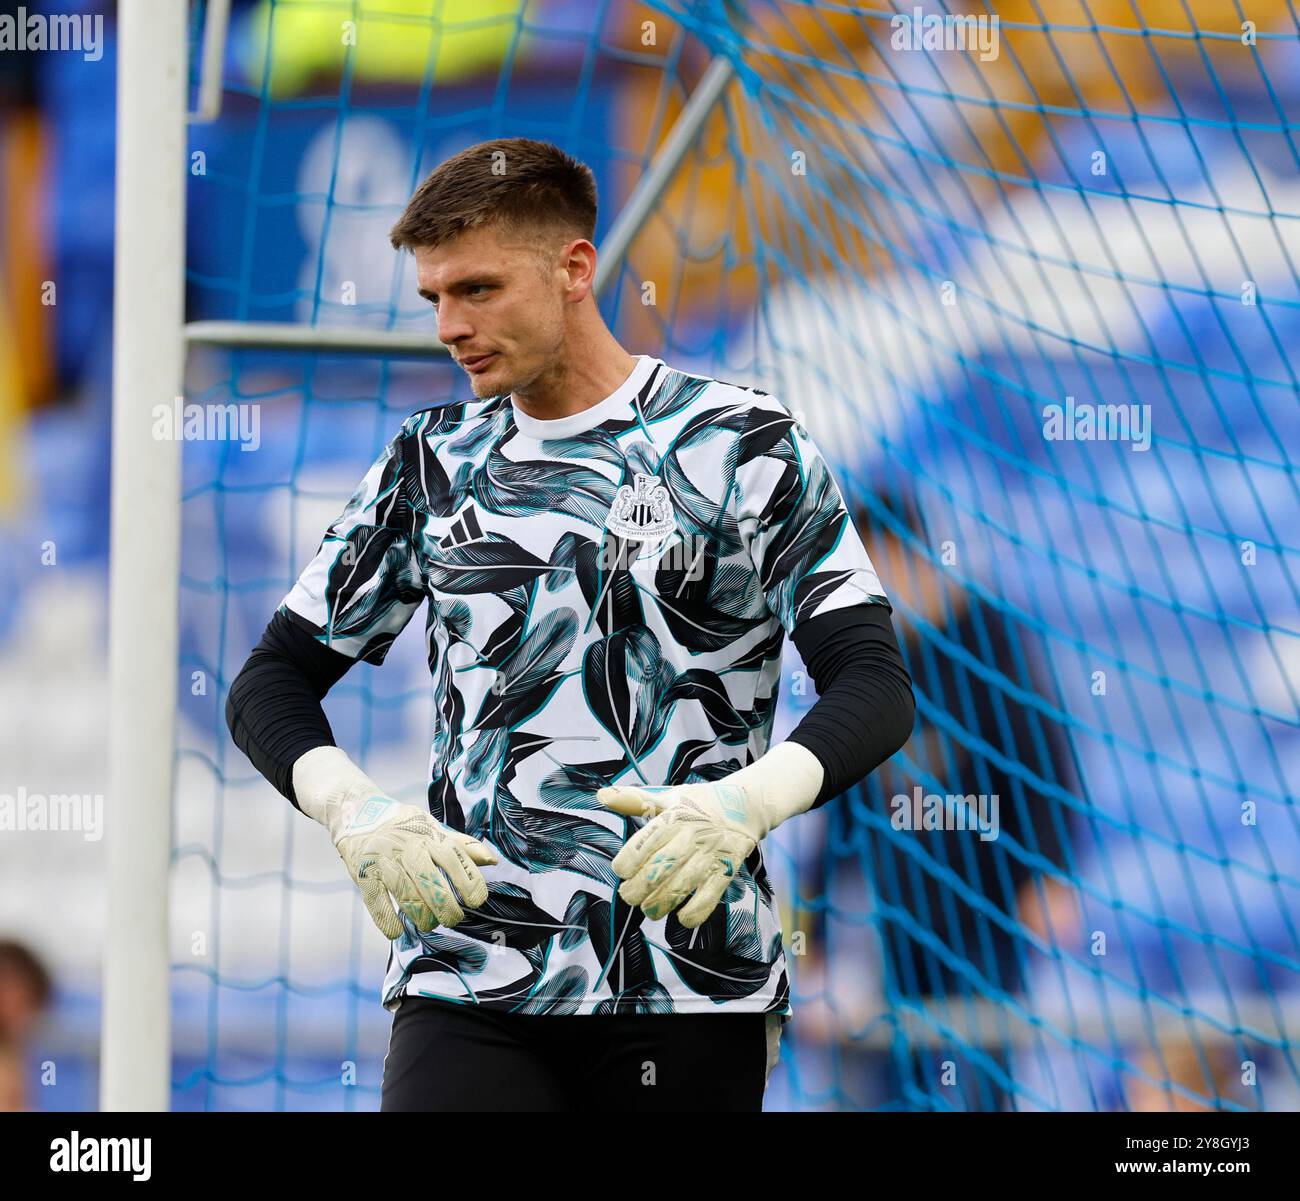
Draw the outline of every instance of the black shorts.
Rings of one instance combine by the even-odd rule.
[[[475,1006],[406,995],[395,1014],[383,1074],[381,1110],[386,1112],[501,1111],[760,1111],[767,1079],[779,1056],[780,1016],[766,1013],[704,1014],[542,1015],[501,1012]]]

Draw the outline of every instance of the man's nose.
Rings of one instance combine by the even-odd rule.
[[[461,316],[457,307],[448,300],[444,300],[439,307],[437,315],[439,339],[445,344],[451,346],[472,336],[472,326]]]

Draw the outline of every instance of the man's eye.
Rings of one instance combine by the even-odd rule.
[[[488,285],[470,285],[469,290],[471,294],[475,294],[485,292],[488,290]]]

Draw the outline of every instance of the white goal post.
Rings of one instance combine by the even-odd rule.
[[[180,442],[152,438],[151,408],[183,392],[184,257],[188,7],[184,0],[122,0],[118,7],[119,35],[116,186],[109,632],[109,780],[107,909],[104,940],[100,1102],[103,1110],[166,1110],[170,1102],[170,1040],[168,902],[178,634],[178,584],[181,507]]]

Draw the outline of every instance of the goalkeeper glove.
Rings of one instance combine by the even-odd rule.
[[[293,765],[293,788],[300,809],[326,827],[377,927],[391,940],[401,936],[402,927],[393,903],[412,920],[418,930],[427,932],[439,924],[453,928],[465,917],[460,901],[474,909],[486,903],[489,887],[476,866],[498,863],[497,854],[484,844],[435,820],[427,810],[400,802],[384,794],[337,746],[320,746],[300,756]]]
[[[823,783],[824,769],[814,754],[800,744],[788,741],[778,744],[752,764],[717,781],[671,786],[608,786],[597,791],[596,799],[617,813],[653,819],[629,839],[612,861],[613,871],[623,879],[618,895],[631,906],[639,906],[651,921],[663,917],[693,895],[677,917],[684,927],[697,927],[707,919],[758,842],[784,820],[811,807]]]

